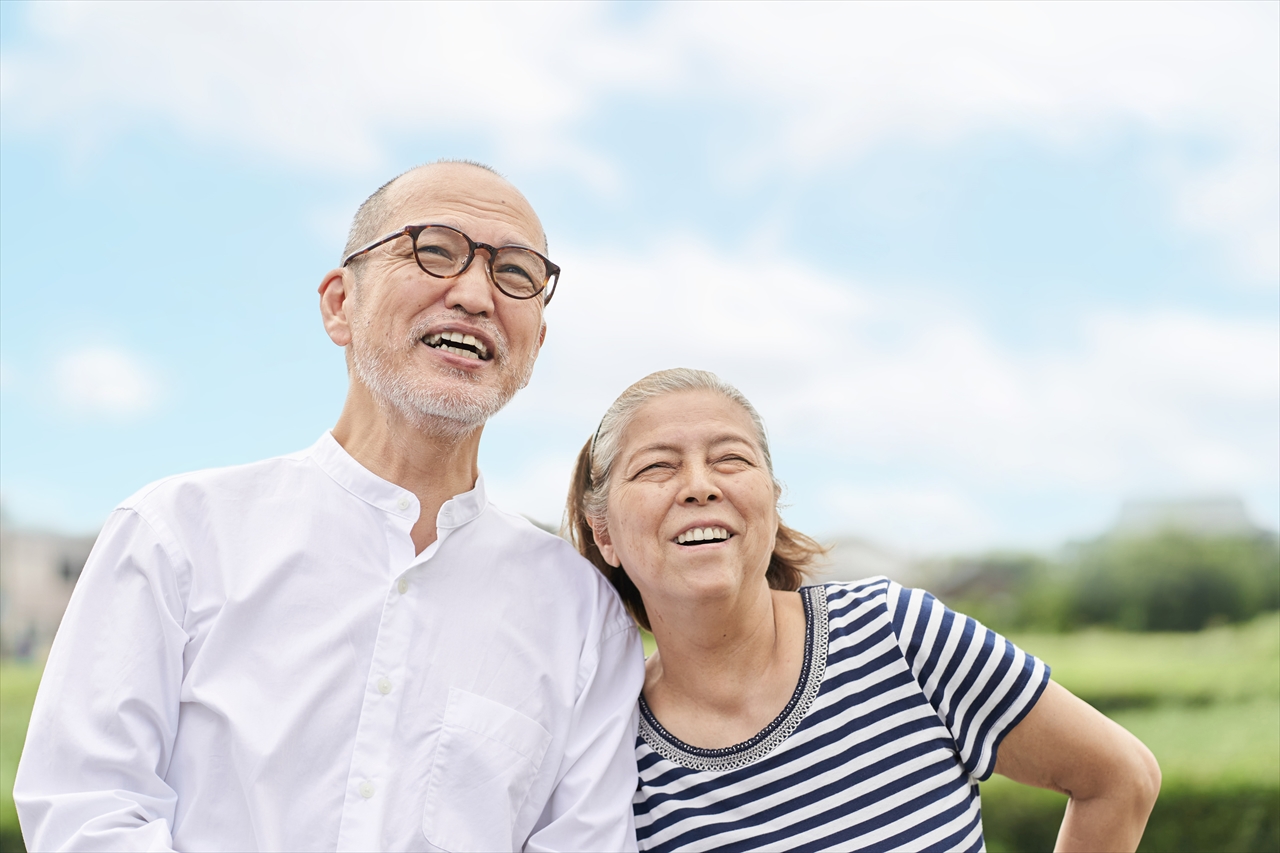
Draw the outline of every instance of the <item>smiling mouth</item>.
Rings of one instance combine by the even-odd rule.
[[[708,527],[704,528],[695,528],[680,534],[676,539],[676,544],[687,546],[726,541],[733,536],[726,529],[717,527]]]
[[[485,361],[490,360],[492,356],[487,346],[481,341],[471,335],[458,332],[446,332],[426,335],[420,340],[429,347],[440,349],[455,355]]]

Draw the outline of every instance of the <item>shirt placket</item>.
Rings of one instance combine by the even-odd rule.
[[[388,569],[389,580],[380,618],[371,664],[367,676],[344,799],[337,849],[354,851],[381,849],[388,797],[386,786],[393,775],[389,771],[394,747],[393,740],[402,697],[413,621],[407,598],[412,595],[411,570],[426,561],[439,545],[435,542],[419,557],[415,557],[404,519],[389,520],[387,535],[390,557]]]

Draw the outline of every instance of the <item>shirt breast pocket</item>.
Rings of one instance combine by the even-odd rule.
[[[493,851],[510,850],[521,841],[514,838],[514,824],[551,741],[551,734],[534,720],[499,703],[455,687],[450,689],[441,733],[428,778],[423,824],[424,837],[433,845],[447,851]]]

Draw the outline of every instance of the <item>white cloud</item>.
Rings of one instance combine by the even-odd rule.
[[[540,425],[570,436],[555,462],[559,476],[544,478],[535,464],[517,488],[527,510],[557,517],[564,492],[565,455],[590,434],[602,412],[627,384],[656,369],[680,366],[710,368],[741,387],[764,413],[776,445],[829,458],[830,498],[855,516],[885,523],[886,535],[928,536],[916,544],[959,546],[1008,534],[981,496],[1028,492],[1104,496],[1225,490],[1251,493],[1280,486],[1280,332],[1273,323],[1164,311],[1094,315],[1078,325],[1073,342],[1028,349],[1011,349],[961,310],[875,295],[891,288],[866,288],[776,257],[735,258],[686,239],[633,255],[564,250],[574,275],[548,313],[549,335],[531,393],[516,399],[514,415],[528,430]],[[887,465],[897,472],[890,486],[857,484],[851,471]]]
[[[1208,168],[1197,169],[1185,167],[1171,169],[1178,189],[1177,213],[1181,221],[1192,228],[1217,236],[1231,248],[1233,259],[1238,268],[1254,281],[1275,283],[1280,277],[1280,152],[1274,142],[1262,134],[1250,144],[1242,145],[1224,163]]]
[[[622,92],[685,99],[708,109],[747,116],[755,129],[720,160],[726,181],[780,169],[815,172],[874,146],[906,139],[941,145],[984,130],[1014,130],[1066,145],[1084,144],[1109,132],[1134,128],[1218,148],[1212,161],[1169,168],[1181,222],[1224,239],[1243,269],[1272,284],[1279,276],[1280,51],[1276,3],[1202,3],[1014,4],[1010,3],[664,4],[640,19],[623,21],[604,4],[186,3],[178,4],[38,3],[27,8],[36,40],[4,54],[2,76],[7,123],[60,129],[81,142],[123,124],[162,116],[200,140],[259,152],[295,165],[362,171],[384,168],[388,147],[398,135],[452,130],[489,139],[509,166],[535,165],[574,172],[605,191],[626,181],[609,157],[577,134],[587,120]]]
[[[87,347],[64,354],[57,362],[53,370],[54,387],[60,402],[70,411],[84,415],[100,415],[121,419],[136,418],[153,410],[159,398],[160,384],[154,372],[133,354],[112,347]]]
[[[678,46],[666,49],[684,61],[688,81],[709,97],[732,97],[772,116],[759,126],[760,143],[725,161],[726,174],[779,169],[814,173],[888,140],[943,145],[981,131],[1019,131],[1065,146],[1086,144],[1108,133],[1134,129],[1219,148],[1208,162],[1166,168],[1182,223],[1222,238],[1243,272],[1272,286],[1280,276],[1280,52],[1278,6],[1270,3],[1181,3],[1033,4],[948,2],[787,5],[742,4],[729,16],[714,4],[669,4],[653,28]]]
[[[848,328],[841,369],[820,372],[795,385],[786,408],[796,426],[834,424],[828,435],[900,463],[922,464],[984,483],[1039,483],[1117,491],[1142,483],[1186,483],[1252,481],[1265,460],[1273,459],[1280,389],[1280,339],[1272,324],[1159,313],[1094,317],[1085,323],[1076,346],[1027,352],[1009,350],[964,316],[903,316],[889,303],[882,319],[904,333],[899,344],[881,347],[859,327]]]
[[[602,27],[603,8],[580,3],[546,8],[535,5],[326,3],[322,4],[260,3],[107,4],[75,3],[32,4],[27,10],[40,42],[34,50],[12,50],[3,58],[4,96],[19,122],[101,132],[121,123],[162,116],[199,139],[265,153],[288,162],[334,170],[366,170],[384,166],[386,140],[397,133],[448,130],[479,132],[509,146],[512,157],[571,163],[602,173],[598,155],[575,147],[562,130],[585,111],[594,92],[622,77],[660,72]],[[578,45],[570,52],[555,50],[562,43]]]
[[[1219,129],[1241,138],[1261,133],[1274,137],[1277,84],[1276,9],[1270,5],[1110,3],[1106,7],[1068,4],[941,3],[923,4],[868,3],[835,6],[743,4],[730,16],[711,4],[669,4],[654,27],[682,46],[679,53],[705,70],[707,87],[731,88],[776,102],[796,119],[781,128],[797,158],[899,136],[945,140],[981,127],[1018,127],[1071,140],[1103,123],[1141,121],[1166,129]]]

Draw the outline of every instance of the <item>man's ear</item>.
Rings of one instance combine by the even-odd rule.
[[[346,269],[334,269],[325,276],[318,289],[320,297],[320,308],[325,329],[331,339],[336,345],[344,347],[351,343],[351,327],[349,313],[351,290],[354,283],[351,272]]]
[[[611,542],[606,524],[603,519],[588,519],[596,546],[607,564],[616,568],[620,567],[621,563]]]

